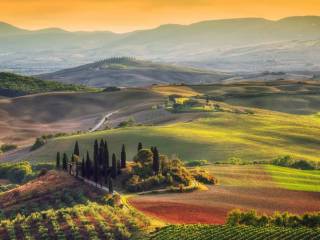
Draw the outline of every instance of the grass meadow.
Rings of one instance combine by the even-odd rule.
[[[300,159],[318,161],[320,140],[318,136],[320,135],[320,118],[316,116],[305,116],[293,115],[256,110],[254,114],[241,114],[225,112],[210,113],[210,117],[197,120],[192,122],[171,124],[162,126],[141,126],[137,127],[123,128],[101,131],[88,134],[76,135],[50,140],[45,146],[36,151],[29,154],[28,160],[45,162],[54,161],[56,151],[71,153],[75,140],[79,141],[81,154],[84,154],[88,149],[92,149],[93,140],[102,138],[107,139],[109,146],[109,152],[114,152],[119,155],[122,144],[126,144],[128,159],[131,159],[135,155],[138,142],[142,142],[144,147],[157,146],[161,153],[169,155],[175,154],[184,160],[200,160],[205,159],[211,162],[223,162],[233,157],[240,158],[244,161],[254,161],[271,160],[274,158],[285,155],[289,155],[296,159]]]

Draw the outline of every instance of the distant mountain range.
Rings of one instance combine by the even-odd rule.
[[[181,63],[193,66],[206,67],[223,71],[243,71],[248,72],[271,71],[315,71],[320,69],[320,17],[314,16],[306,16],[304,17],[291,17],[275,21],[258,18],[218,20],[208,21],[187,25],[164,25],[154,29],[121,34],[109,32],[70,32],[54,28],[35,31],[30,31],[14,27],[5,23],[0,23],[0,71],[10,70],[28,74],[36,74],[51,72],[84,64],[115,56],[132,56],[143,59],[149,59],[155,61],[175,63]]]

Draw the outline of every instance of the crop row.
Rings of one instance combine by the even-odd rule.
[[[129,239],[141,229],[147,226],[145,221],[135,214],[129,209],[124,208],[122,209],[104,205],[100,205],[96,203],[88,203],[88,205],[77,205],[73,207],[56,210],[51,209],[46,211],[39,212],[35,212],[27,216],[20,215],[16,218],[12,220],[4,220],[0,222],[0,239],[9,240],[31,240],[40,239],[44,240],[49,239],[59,239],[57,240],[74,239],[80,240],[89,239],[95,240],[104,239]]]
[[[177,240],[181,239],[188,240],[253,240],[320,240],[320,230],[308,228],[290,228],[268,227],[261,227],[235,226],[237,227],[230,226],[200,225],[170,225],[153,234],[150,238],[150,240]]]

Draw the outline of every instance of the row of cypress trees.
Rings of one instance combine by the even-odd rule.
[[[67,154],[63,153],[61,163],[61,156],[60,152],[57,152],[56,159],[56,168],[61,169],[68,172],[72,175],[79,177],[79,173],[82,178],[94,181],[96,184],[100,183],[100,185],[108,185],[110,193],[114,192],[113,191],[113,182],[112,180],[117,178],[121,174],[121,170],[127,167],[127,158],[126,149],[124,143],[122,146],[120,155],[120,159],[117,159],[116,155],[117,154],[113,153],[111,159],[111,163],[109,157],[110,155],[107,142],[101,138],[100,142],[96,139],[93,146],[93,159],[87,150],[86,155],[80,162],[80,153],[79,144],[77,140],[75,143],[73,154],[70,162]],[[153,172],[157,175],[160,171],[160,155],[157,147],[151,147],[151,151],[153,154],[153,161],[152,166]],[[139,142],[137,149],[138,152],[142,150],[143,146],[141,142]]]
[[[80,161],[80,153],[79,144],[77,140],[74,147],[73,156],[72,154],[70,162],[66,153],[63,154],[61,163],[61,156],[60,152],[57,152],[56,159],[56,168],[61,169],[68,172],[72,175],[79,177],[79,173],[82,178],[94,181],[97,185],[99,182],[101,186],[108,183],[110,192],[113,192],[112,179],[116,179],[121,173],[121,169],[126,168],[126,151],[125,146],[123,143],[120,155],[120,159],[118,160],[115,153],[113,153],[111,159],[111,164],[109,157],[109,151],[107,142],[102,139],[101,138],[100,143],[96,140],[94,141],[93,152],[93,159],[87,150],[86,156]]]

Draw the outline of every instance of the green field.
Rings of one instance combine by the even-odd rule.
[[[265,165],[264,168],[272,177],[272,178],[276,184],[283,188],[291,190],[309,191],[316,192],[320,192],[320,170],[300,170],[269,165]]]
[[[157,146],[161,153],[164,153],[169,155],[176,154],[184,160],[198,160],[205,159],[211,162],[220,161],[225,161],[232,157],[240,158],[245,161],[253,161],[270,160],[279,156],[290,155],[295,159],[302,159],[315,161],[319,161],[319,154],[318,147],[320,144],[320,118],[315,116],[303,116],[275,113],[267,111],[255,110],[255,114],[239,114],[224,112],[211,113],[209,117],[186,123],[179,123],[163,126],[146,126],[109,130],[87,134],[70,136],[49,141],[47,145],[35,152],[30,154],[26,159],[33,161],[53,161],[57,151],[71,153],[75,141],[79,139],[80,149],[83,155],[87,149],[91,149],[94,139],[105,138],[109,144],[109,151],[119,153],[122,144],[126,144],[127,148],[128,159],[131,159],[136,153],[137,142],[142,142],[145,147],[153,146]]]
[[[260,239],[266,240],[299,239],[299,240],[320,239],[320,231],[315,229],[301,228],[290,228],[268,227],[251,227],[239,226],[235,227],[227,226],[203,225],[171,225],[161,229],[161,230],[151,236],[150,239],[155,240],[200,240],[227,240],[231,239],[242,240],[253,239],[257,240]]]

